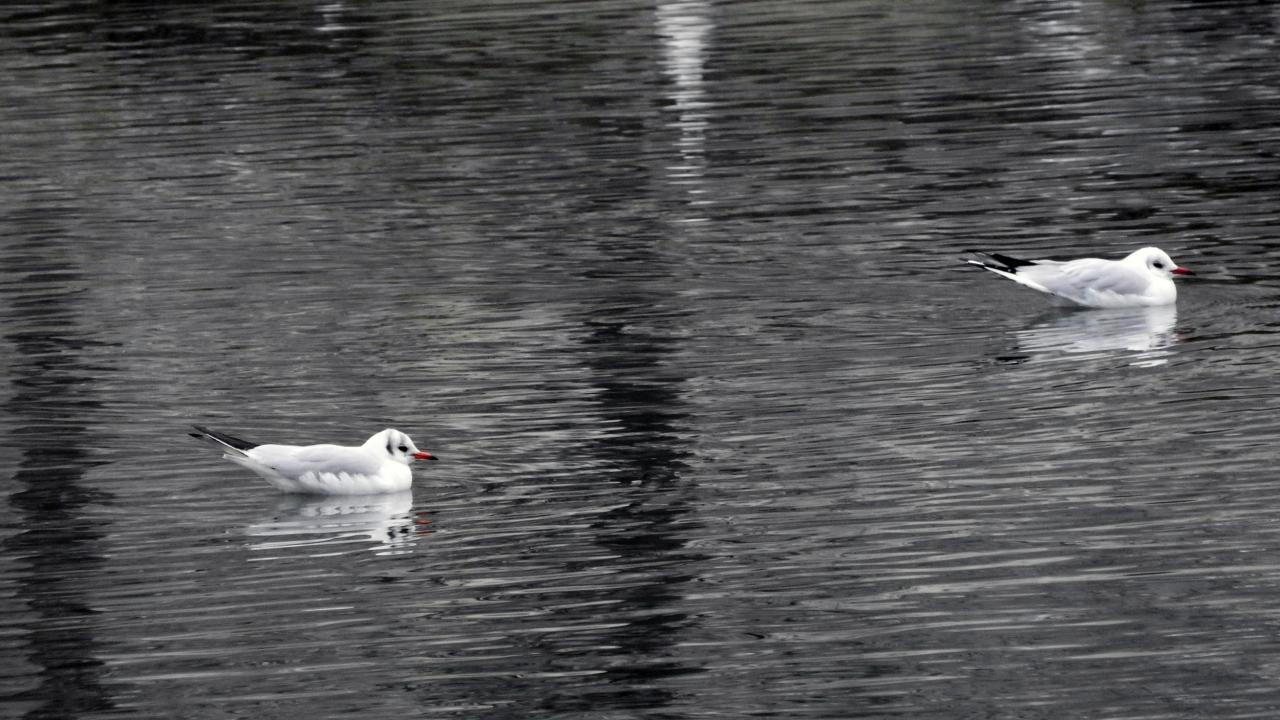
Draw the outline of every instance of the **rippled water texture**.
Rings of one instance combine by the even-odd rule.
[[[1280,12],[1273,3],[1054,1],[297,3],[8,3],[0,11],[0,338],[8,382],[0,383],[0,716],[32,718],[974,718],[1274,718],[1280,702],[1280,485],[1276,484],[1280,125]],[[185,434],[193,422],[259,441],[356,443],[391,425],[439,456],[407,495],[340,498],[285,497]],[[1030,291],[959,262],[971,248],[1035,256],[1117,255],[1155,244],[1195,271],[1173,309],[1085,312],[1056,311]]]

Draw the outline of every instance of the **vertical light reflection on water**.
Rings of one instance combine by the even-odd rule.
[[[316,30],[322,33],[338,33],[352,29],[346,23],[344,16],[347,11],[346,3],[338,1],[321,4],[317,9],[321,17],[321,22]]]
[[[708,204],[703,186],[706,170],[705,145],[709,121],[709,103],[706,98],[704,75],[708,41],[713,26],[709,17],[711,5],[705,0],[680,0],[659,4],[656,17],[658,35],[661,41],[663,71],[673,85],[668,95],[674,117],[669,123],[679,134],[676,144],[680,159],[678,163],[667,168],[669,181],[688,195],[689,216],[683,218],[683,222],[699,222],[707,219],[697,208]]]
[[[113,703],[102,683],[102,665],[93,627],[95,613],[85,591],[94,586],[90,579],[104,563],[100,551],[105,535],[102,529],[85,522],[81,514],[86,506],[107,501],[110,496],[83,487],[83,475],[96,464],[87,451],[97,444],[90,439],[85,415],[102,405],[94,395],[93,380],[104,368],[87,360],[94,343],[78,328],[74,305],[81,274],[70,259],[75,251],[51,240],[41,222],[18,218],[27,240],[6,252],[2,296],[7,300],[4,312],[16,321],[4,339],[16,350],[9,371],[15,392],[5,406],[13,432],[12,443],[22,455],[9,485],[8,505],[21,531],[3,540],[4,555],[16,559],[17,569],[2,585],[23,602],[35,619],[24,623],[25,656],[37,673],[35,685],[8,697],[27,705],[27,718],[69,717],[84,712],[111,710]]]
[[[1086,11],[1080,2],[1061,2],[1037,7],[1031,7],[1017,16],[1022,22],[1022,27],[1036,42],[1028,44],[1027,49],[1041,57],[1069,63],[1072,71],[1082,76],[1094,74],[1101,75],[1107,72],[1106,66],[1089,59],[1101,56],[1104,49],[1092,29],[1087,26],[1084,16]]]

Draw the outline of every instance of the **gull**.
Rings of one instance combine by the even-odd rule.
[[[1173,282],[1173,275],[1192,275],[1191,271],[1176,264],[1164,251],[1154,247],[1144,247],[1119,260],[1084,258],[1064,262],[1049,260],[1026,260],[995,253],[979,253],[985,259],[965,261],[1049,295],[1055,304],[1093,308],[1116,308],[1171,305],[1176,302],[1177,290]]]
[[[322,444],[305,446],[253,443],[196,425],[192,437],[209,441],[224,449],[223,457],[256,473],[273,486],[284,492],[335,495],[379,494],[406,491],[411,487],[412,475],[408,464],[413,460],[436,460],[432,454],[419,450],[407,435],[395,429],[386,429],[372,436],[363,445],[356,447]]]

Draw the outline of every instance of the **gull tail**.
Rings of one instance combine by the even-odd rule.
[[[192,437],[213,442],[238,455],[243,455],[246,451],[258,446],[258,444],[250,442],[218,432],[209,430],[199,425],[192,425],[199,432],[189,433]]]

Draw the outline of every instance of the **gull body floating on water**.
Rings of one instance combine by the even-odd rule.
[[[1161,249],[1153,247],[1144,247],[1119,260],[1085,258],[1068,261],[1026,260],[995,253],[980,253],[983,259],[966,261],[1050,296],[1055,304],[1093,308],[1117,308],[1172,305],[1178,294],[1172,276],[1194,274],[1189,270],[1179,266]]]
[[[304,493],[326,495],[356,495],[400,492],[410,489],[413,475],[408,464],[414,460],[436,460],[435,456],[418,449],[407,435],[395,429],[383,430],[358,447],[323,444],[305,446],[253,443],[196,425],[192,436],[214,443],[223,450],[223,457],[256,473],[277,489],[290,493]]]

